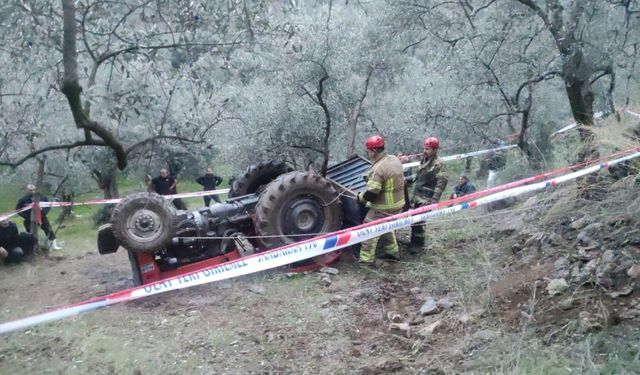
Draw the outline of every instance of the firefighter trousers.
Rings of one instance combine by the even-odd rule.
[[[423,247],[426,243],[426,224],[423,220],[422,222],[416,223],[411,226],[411,231],[410,244],[415,247]],[[427,203],[423,204],[419,203],[415,203],[413,206],[414,209],[429,204]]]
[[[376,251],[379,243],[383,252],[390,255],[398,255],[399,251],[399,248],[394,231],[379,236],[362,242],[359,259],[361,263],[374,263]],[[364,219],[364,223],[367,223],[393,215],[400,213],[402,209],[387,211],[380,211],[369,209]]]

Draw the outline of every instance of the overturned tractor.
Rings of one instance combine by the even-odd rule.
[[[258,252],[308,239],[318,235],[359,224],[362,218],[361,211],[352,194],[365,188],[361,175],[369,167],[369,162],[359,157],[355,157],[329,168],[326,178],[312,172],[293,171],[280,163],[268,162],[249,167],[241,177],[234,182],[229,193],[229,199],[222,203],[187,211],[176,210],[169,200],[159,195],[151,193],[135,193],[124,198],[113,209],[110,223],[101,227],[98,233],[98,248],[101,255],[113,253],[121,246],[128,252],[135,285],[142,285],[239,258],[253,252]],[[307,269],[323,263],[324,259],[317,259],[306,264]]]

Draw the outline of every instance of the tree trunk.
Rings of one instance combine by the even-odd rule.
[[[577,128],[582,145],[577,153],[576,162],[584,162],[598,158],[599,154],[595,140],[595,135],[591,128],[594,124],[593,109],[593,105],[594,95],[589,82],[590,71],[585,72],[585,68],[578,65],[569,65],[565,64],[562,69],[568,72],[564,76],[568,96],[573,116],[578,126]],[[597,173],[593,173],[577,180],[578,188],[578,196],[585,199],[591,199],[597,196],[596,190]],[[587,78],[578,78],[575,73],[579,69],[583,70],[582,76]]]
[[[115,168],[110,168],[104,173],[97,170],[93,170],[93,175],[99,187],[103,192],[103,197],[106,199],[113,199],[119,197],[119,193],[117,183],[116,172]]]
[[[357,110],[347,112],[348,118],[348,130],[347,135],[348,139],[347,152],[347,158],[355,154],[356,154],[355,149],[355,140],[357,135],[357,131],[358,115]]]
[[[563,66],[563,75],[568,98],[574,119],[578,125],[577,129],[582,143],[582,147],[577,156],[578,161],[581,162],[595,158],[599,156],[595,142],[595,136],[591,128],[594,123],[593,107],[594,95],[590,85],[590,78],[592,74],[592,70],[588,63],[584,61],[581,51],[575,51]]]
[[[67,174],[60,182],[55,190],[52,194],[52,198],[60,198],[61,201],[66,202],[73,202],[74,194],[72,189],[70,193],[65,192],[67,191],[65,185],[66,181],[67,181],[69,177]],[[57,220],[58,223],[62,223],[67,217],[71,215],[72,210],[72,206],[65,206],[60,208],[61,210]]]
[[[106,174],[103,180],[103,194],[105,199],[111,199],[118,198],[119,194],[115,170],[112,169],[108,174]]]
[[[346,111],[348,122],[348,139],[347,156],[351,156],[356,154],[355,145],[355,141],[357,134],[357,129],[358,123],[362,110],[363,104],[367,96],[368,92],[368,88],[370,84],[372,75],[377,66],[370,66],[368,70],[366,78],[364,82],[364,88],[360,98],[355,104],[354,108]]]
[[[594,95],[588,83],[583,80],[576,79],[572,80],[565,79],[566,90],[573,116],[577,123],[586,126],[591,126],[594,124],[593,113],[593,105]]]
[[[33,197],[33,202],[34,208],[30,210],[31,219],[30,228],[30,232],[34,238],[34,255],[39,248],[38,243],[38,230],[39,226],[37,222],[37,218],[38,214],[37,211],[41,211],[41,208],[35,209],[36,205],[39,205],[40,201],[40,190],[43,183],[44,178],[45,160],[38,157],[38,166],[36,182],[36,190]],[[43,249],[44,255],[48,257],[49,255],[49,250],[48,246],[44,246]]]
[[[327,105],[324,100],[323,95],[324,87],[324,83],[329,77],[325,71],[323,76],[320,80],[318,86],[318,90],[316,94],[317,102],[323,111],[325,121],[324,134],[322,145],[323,155],[323,160],[320,173],[322,176],[326,176],[326,173],[328,168],[330,153],[329,144],[331,133],[331,115]]]
[[[538,5],[534,0],[516,0],[534,11],[543,21],[553,37],[558,51],[563,62],[562,67],[562,74],[573,117],[578,125],[578,129],[584,152],[580,153],[579,157],[583,161],[592,156],[594,135],[590,127],[594,124],[593,113],[593,105],[594,95],[591,89],[591,77],[594,72],[593,63],[584,55],[583,48],[584,41],[578,38],[583,36],[578,28],[578,22],[580,18],[586,11],[585,2],[574,1],[563,4],[558,0],[547,0],[544,8]]]
[[[472,157],[469,157],[465,158],[465,163],[464,172],[468,174],[471,170],[473,158]]]
[[[521,128],[518,137],[518,146],[527,159],[530,167],[535,170],[540,170],[541,168],[540,161],[541,155],[537,155],[532,151],[528,141],[528,130],[530,126],[530,117],[532,105],[533,98],[533,94],[531,88],[528,91],[527,107],[522,111]]]
[[[607,110],[612,114],[614,114],[616,120],[619,124],[621,122],[621,118],[620,113],[616,110],[613,98],[613,94],[615,89],[615,73],[611,67],[610,76],[610,81],[609,86],[606,92],[606,102]]]
[[[90,119],[88,115],[82,107],[81,98],[82,88],[79,83],[76,41],[77,36],[76,13],[76,7],[75,0],[62,0],[63,14],[63,42],[62,47],[64,71],[60,85],[61,91],[66,97],[77,128],[83,130],[85,134],[85,141],[91,143],[91,133],[100,137],[113,151],[116,157],[118,169],[124,170],[127,164],[127,154],[123,146],[110,131],[100,124]]]

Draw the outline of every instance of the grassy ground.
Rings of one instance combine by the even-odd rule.
[[[640,331],[633,321],[608,326],[598,332],[579,332],[573,320],[544,320],[550,301],[543,289],[549,260],[532,252],[530,259],[513,253],[513,237],[532,228],[521,219],[528,214],[553,226],[561,216],[578,209],[573,188],[569,186],[546,200],[534,196],[505,211],[469,210],[428,223],[429,246],[426,252],[414,257],[403,252],[403,260],[376,271],[356,267],[347,256],[336,267],[341,271],[328,286],[321,283],[316,273],[288,276],[278,270],[169,293],[32,328],[3,337],[0,341],[0,374],[154,374],[159,373],[188,374],[353,374],[423,373],[450,374],[640,374]],[[95,230],[91,217],[96,208],[79,206],[58,234],[67,247],[50,258],[0,269],[0,321],[7,321],[131,287],[129,264],[125,252],[100,257],[95,250]],[[453,307],[422,318],[418,313],[426,297],[451,300]],[[411,325],[409,334],[393,332],[389,318],[394,312]],[[605,203],[591,206],[602,222],[610,216]],[[141,185],[136,181],[121,183],[123,193],[140,190]],[[589,304],[598,289],[589,289],[583,303]],[[200,187],[183,183],[179,191],[197,191]],[[14,202],[22,193],[8,191],[5,195]],[[200,197],[188,201],[190,208],[200,204]],[[558,248],[558,254],[568,254],[572,248]],[[450,171],[458,173],[462,165],[453,165]],[[399,237],[407,239],[408,231],[400,230]],[[508,169],[503,178],[512,178]],[[518,174],[522,167],[513,167]]]
[[[508,239],[494,233],[516,218],[478,210],[465,212],[429,224],[429,249],[420,256],[404,256],[403,261],[378,271],[364,270],[347,261],[337,264],[340,274],[333,277],[331,286],[322,286],[315,273],[290,277],[276,270],[220,283],[206,285],[121,305],[36,327],[4,337],[0,344],[0,373],[130,374],[185,373],[201,374],[222,373],[380,374],[384,373],[559,374],[633,374],[640,368],[638,341],[640,334],[635,327],[621,326],[588,335],[575,335],[549,343],[540,327],[526,321],[511,321],[507,317],[520,312],[522,305],[507,312],[497,306],[501,296],[518,286],[529,288],[536,283],[524,276],[512,278],[513,259]],[[0,321],[5,321],[125,288],[130,285],[129,266],[124,252],[100,257],[92,247],[76,244],[76,240],[93,241],[93,234],[81,219],[75,218],[65,229],[69,245],[59,256],[13,267],[3,267],[0,277]],[[398,335],[389,330],[388,312],[395,311],[409,321],[415,318],[425,296],[448,298],[455,303],[455,307],[412,325],[411,336]],[[419,331],[439,320],[440,327],[432,336],[422,337]],[[534,298],[522,301],[531,310],[540,303]],[[400,230],[399,237],[407,238],[407,230]],[[462,316],[468,316],[470,321],[461,324]]]
[[[66,217],[61,224],[58,220],[62,208],[52,208],[48,215],[50,221],[59,239],[65,242],[65,254],[80,254],[89,249],[95,249],[95,235],[96,227],[93,217],[101,211],[102,205],[79,205],[72,208],[72,215]],[[24,191],[19,185],[6,185],[0,193],[4,197],[0,202],[0,213],[12,211],[15,207],[15,203],[24,195]],[[119,190],[122,196],[141,191],[146,191],[143,180],[121,178],[118,182]],[[179,192],[196,192],[202,190],[202,186],[192,181],[186,181],[178,183]],[[97,190],[75,196],[76,201],[95,199],[103,199],[102,192]],[[201,197],[183,198],[183,200],[189,208],[196,208],[204,205]],[[15,216],[11,219],[22,229],[22,218]],[[227,188],[228,182],[226,176],[219,188]],[[227,194],[221,194],[220,198],[225,199]],[[50,198],[49,192],[45,191],[44,194]]]

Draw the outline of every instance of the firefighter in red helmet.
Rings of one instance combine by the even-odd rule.
[[[366,153],[373,165],[365,172],[364,177],[366,181],[366,191],[358,193],[358,201],[365,204],[369,209],[364,220],[366,223],[400,213],[405,203],[404,198],[404,180],[402,163],[397,157],[386,153],[384,139],[377,134],[368,138],[365,143]],[[379,242],[383,253],[383,257],[398,260],[399,256],[399,247],[393,231],[363,242],[361,247],[359,260],[362,265],[374,266],[376,248]]]
[[[448,182],[446,174],[446,168],[443,161],[437,155],[440,143],[437,137],[426,137],[423,143],[424,151],[417,173],[409,179],[415,182],[413,193],[410,204],[414,208],[438,203],[446,187]],[[424,248],[426,240],[425,236],[426,230],[426,223],[414,224],[411,228],[411,240],[409,252],[413,254],[420,252]]]

